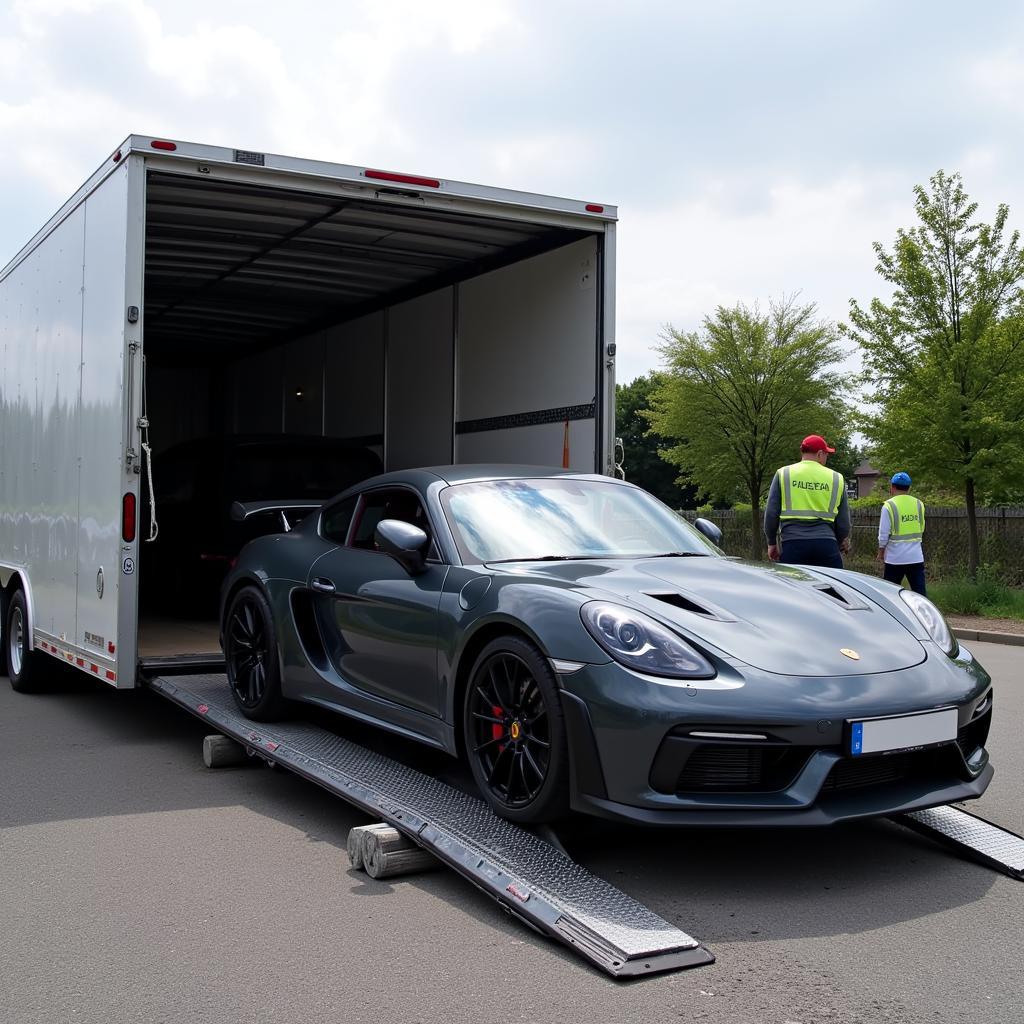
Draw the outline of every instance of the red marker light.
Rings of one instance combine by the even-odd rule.
[[[117,163],[122,159],[122,153],[119,149],[112,157],[113,162]]]
[[[424,187],[440,188],[440,180],[379,170],[368,169],[364,171],[365,177],[372,179],[392,182],[416,185]]]
[[[130,543],[134,542],[136,535],[136,499],[133,493],[129,492],[124,494],[122,505],[122,538],[125,543]]]
[[[586,211],[596,213],[604,213],[604,208],[602,205],[594,204],[587,204],[585,207]]]
[[[150,144],[152,149],[167,151],[175,151],[177,147],[175,143],[161,140],[153,140]]]

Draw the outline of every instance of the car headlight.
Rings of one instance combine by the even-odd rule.
[[[948,655],[953,655],[957,649],[957,643],[950,630],[942,614],[935,604],[918,593],[908,590],[901,590],[900,595],[929,635],[942,650]]]
[[[581,615],[584,625],[602,648],[615,660],[621,664],[642,673],[675,678],[710,678],[716,675],[715,669],[703,656],[681,638],[648,616],[624,607],[604,602],[591,602],[582,606]]]

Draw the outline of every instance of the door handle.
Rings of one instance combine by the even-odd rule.
[[[311,580],[311,587],[315,590],[324,593],[334,593],[336,589],[335,584],[326,578],[318,577]]]

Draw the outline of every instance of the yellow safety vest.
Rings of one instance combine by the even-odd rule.
[[[781,501],[780,520],[821,520],[831,523],[835,522],[844,487],[842,475],[829,469],[815,461],[803,460],[777,470]]]
[[[890,534],[888,543],[908,543],[922,541],[925,525],[925,513],[923,503],[918,499],[906,494],[898,494],[887,499],[883,506],[889,510]]]

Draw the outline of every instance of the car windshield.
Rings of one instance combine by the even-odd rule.
[[[451,486],[442,492],[441,499],[464,563],[503,561],[716,554],[720,551],[680,517],[645,491],[610,480],[606,481],[555,477],[466,483]]]

